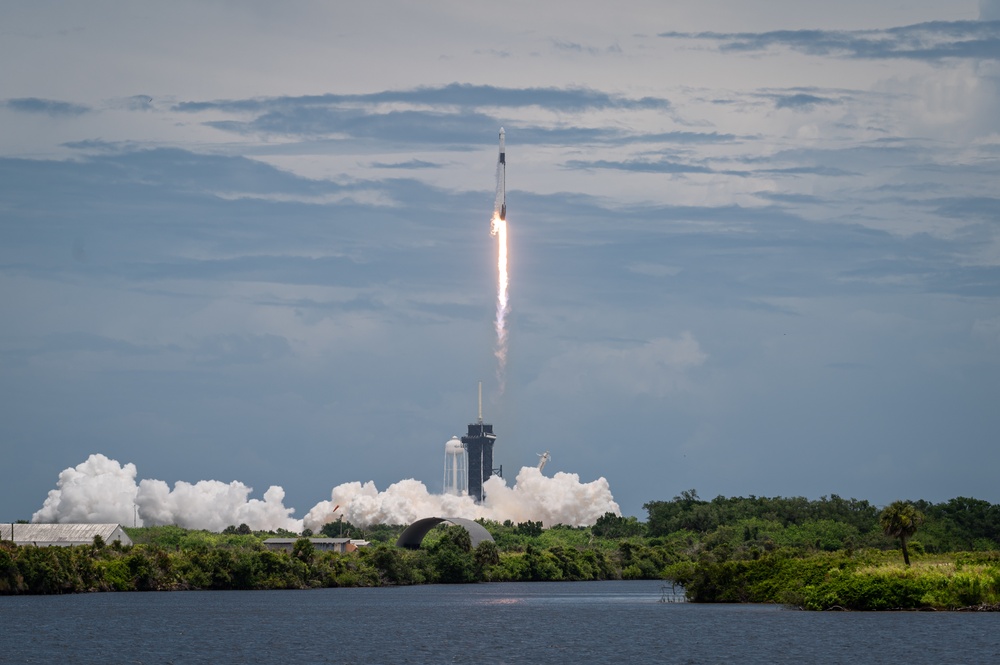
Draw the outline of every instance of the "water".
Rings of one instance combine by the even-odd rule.
[[[661,603],[661,582],[520,583],[301,591],[112,593],[65,596],[0,597],[0,663],[364,663],[690,663],[1000,663],[1000,614],[946,613],[813,613],[760,605],[708,605]]]

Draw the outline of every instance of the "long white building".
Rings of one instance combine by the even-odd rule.
[[[93,543],[95,536],[100,535],[106,544],[117,541],[124,545],[131,545],[132,541],[119,524],[21,524],[2,523],[0,527],[0,540],[13,541],[16,545],[61,546],[88,545]]]

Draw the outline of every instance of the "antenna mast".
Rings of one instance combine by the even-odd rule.
[[[478,422],[481,423],[483,422],[482,409],[482,381],[479,381],[478,386]]]

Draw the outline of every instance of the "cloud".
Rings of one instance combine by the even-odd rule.
[[[133,463],[123,465],[100,454],[95,454],[79,465],[63,470],[59,475],[56,489],[50,490],[42,507],[32,517],[32,523],[104,523],[113,522],[129,525],[133,524],[135,500],[137,489],[135,482],[137,470]]]
[[[390,104],[407,104],[434,107],[456,107],[464,110],[484,108],[521,108],[536,107],[567,112],[614,109],[625,110],[665,110],[671,106],[668,99],[657,97],[628,97],[585,87],[564,87],[503,88],[494,86],[453,83],[444,86],[382,91],[375,93],[345,95],[334,94],[193,102],[183,102],[174,106],[175,110],[186,112],[198,112],[208,110],[236,112],[266,113],[291,108],[319,107],[348,109],[363,106]]]
[[[815,95],[802,93],[787,95],[772,95],[775,105],[778,109],[784,108],[799,109],[809,110],[818,105],[824,105],[837,104],[837,101]]]
[[[825,166],[798,166],[793,167],[761,169],[754,172],[779,175],[815,175],[831,177],[839,177],[859,175],[858,173],[835,167]]]
[[[663,397],[686,389],[688,385],[688,372],[704,363],[708,357],[701,349],[696,339],[686,331],[677,338],[660,337],[639,343],[612,344],[594,343],[574,345],[552,359],[542,368],[536,381],[536,386],[544,386],[556,392],[587,392],[591,386],[600,385],[602,391],[620,395],[648,395]]]
[[[553,45],[557,50],[596,56],[609,53],[614,54],[622,54],[621,45],[615,44],[605,47],[586,46],[576,42],[571,42],[560,40],[553,40]]]
[[[132,96],[120,101],[120,104],[125,108],[132,111],[146,111],[154,109],[152,96],[141,94]]]
[[[267,362],[291,355],[292,350],[288,340],[283,337],[271,334],[227,334],[210,336],[202,340],[196,354],[196,360],[201,364],[217,366],[232,364],[247,364]]]
[[[396,162],[392,163],[386,162],[375,162],[371,163],[372,168],[395,169],[437,169],[442,168],[441,164],[426,161],[418,159],[412,159],[404,162]]]
[[[660,33],[660,37],[671,39],[697,39],[717,42],[723,52],[758,52],[777,47],[789,49],[810,55],[868,59],[908,59],[932,61],[955,58],[964,58],[980,60],[1000,60],[1000,21],[938,21],[892,28],[868,30],[786,30],[755,33],[729,33],[707,32],[694,33],[674,32]],[[990,3],[985,13],[992,16],[994,11],[994,3]]]
[[[624,161],[596,160],[591,161],[581,160],[568,160],[563,166],[575,169],[609,169],[636,172],[671,174],[703,174],[716,173],[713,169],[708,167],[681,163],[668,160],[651,161],[643,160],[628,160]]]
[[[508,487],[504,479],[498,476],[491,477],[484,485],[486,498],[482,504],[476,504],[470,496],[431,494],[423,483],[413,479],[399,481],[380,492],[373,482],[350,482],[339,485],[332,490],[331,499],[316,504],[304,518],[304,526],[317,530],[341,517],[354,524],[366,526],[373,524],[407,524],[423,517],[436,515],[515,522],[540,521],[547,527],[559,524],[578,526],[592,525],[607,512],[620,514],[619,506],[613,499],[607,480],[603,477],[583,484],[578,474],[557,472],[550,477],[533,467],[521,467],[513,487]]]
[[[253,489],[240,481],[203,480],[193,483],[177,480],[172,489],[167,482],[149,478],[136,483],[137,468],[133,463],[122,464],[101,454],[91,454],[85,462],[60,472],[57,488],[50,491],[41,509],[32,514],[33,523],[108,522],[146,526],[171,525],[219,532],[231,525],[247,524],[252,530],[302,530],[304,521],[293,517],[294,509],[284,505],[285,489],[272,484],[263,495],[263,500],[250,498]],[[485,484],[486,500],[477,505],[471,497],[430,493],[424,484],[411,478],[394,483],[380,493],[373,482],[345,482],[332,489],[331,500],[318,502],[305,516],[304,525],[316,531],[342,516],[355,525],[407,524],[424,517],[438,515],[517,522],[541,521],[545,527],[560,524],[588,527],[607,512],[621,514],[605,477],[584,483],[576,473],[557,472],[547,477],[535,467],[522,467],[512,487],[496,475]]]
[[[20,98],[10,99],[5,102],[5,106],[12,110],[26,113],[43,114],[55,117],[69,117],[82,115],[92,111],[88,106],[63,101],[43,99],[34,97]]]
[[[660,97],[628,97],[587,88],[508,88],[454,83],[443,87],[385,91],[355,95],[325,95],[183,102],[172,107],[176,111],[193,114],[208,111],[228,113],[238,117],[208,120],[204,124],[220,130],[243,134],[257,133],[296,136],[350,138],[452,146],[480,144],[502,124],[510,131],[518,129],[518,124],[499,116],[496,112],[512,109],[537,109],[560,113],[579,113],[610,110],[668,112],[671,108],[670,100]],[[527,125],[517,138],[521,142],[569,143],[597,139],[626,139],[634,134],[619,130],[553,127],[544,128]],[[673,140],[696,140],[696,136],[677,133]],[[718,140],[722,137],[705,136],[700,140]]]

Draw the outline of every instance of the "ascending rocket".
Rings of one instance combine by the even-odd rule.
[[[505,194],[505,133],[502,126],[499,131],[499,145],[498,188],[500,196],[500,220],[505,220],[506,213]]]

